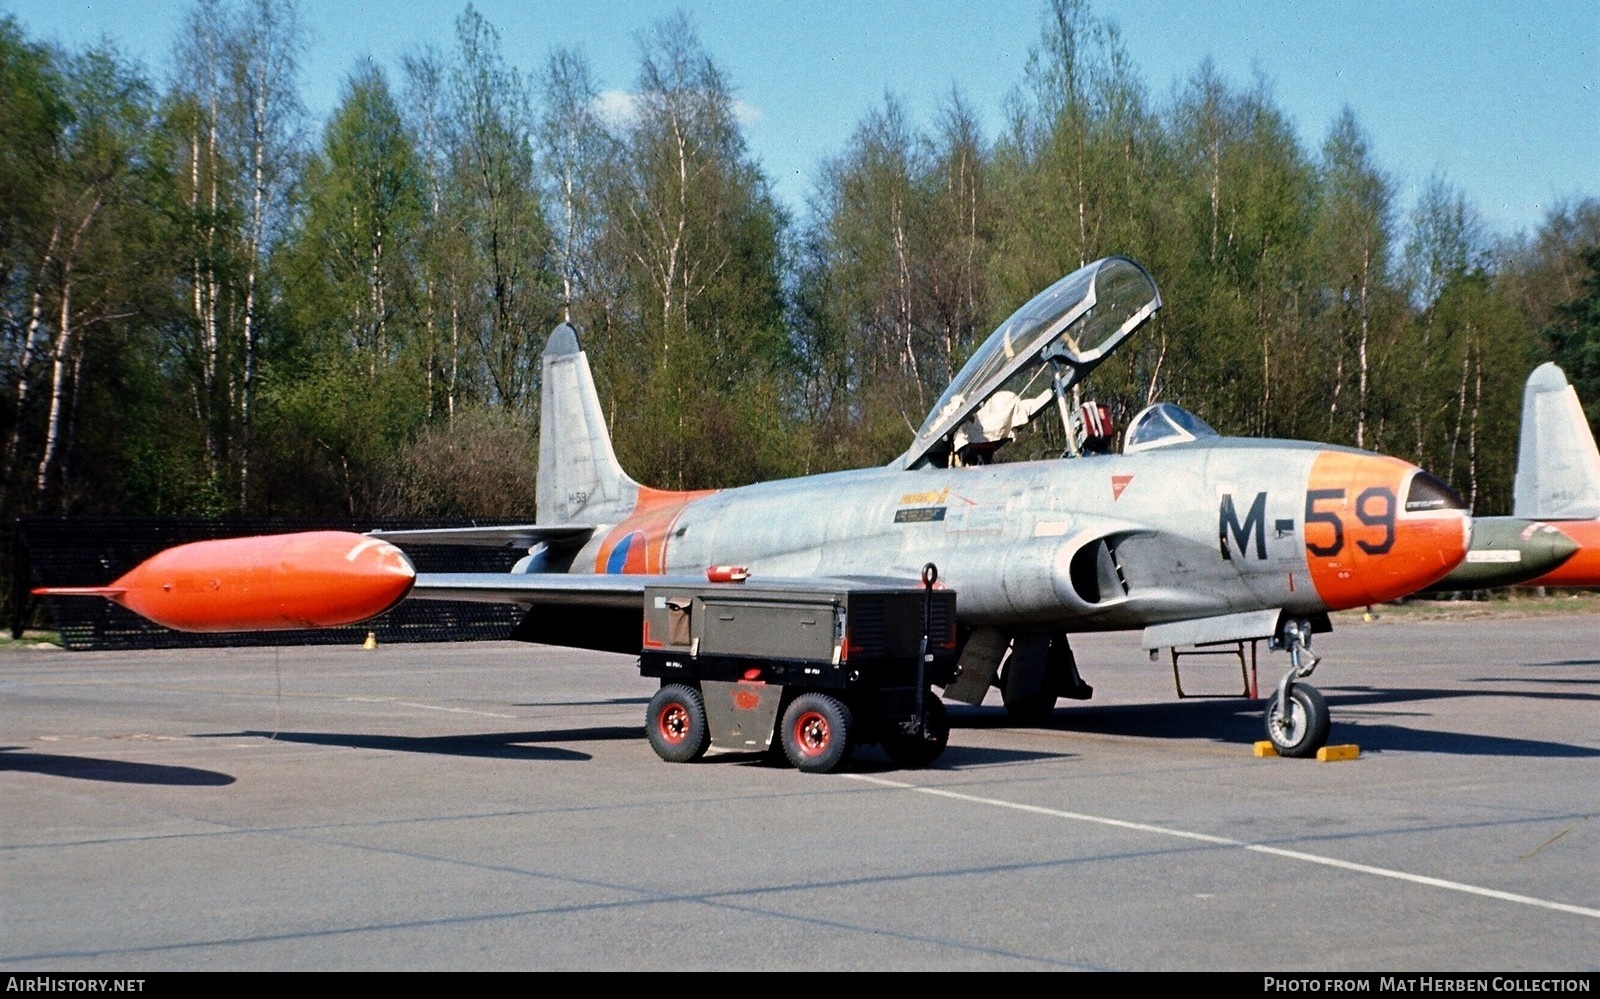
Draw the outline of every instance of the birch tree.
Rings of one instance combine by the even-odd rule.
[[[173,171],[186,179],[181,194],[189,262],[185,280],[193,318],[188,329],[175,331],[175,345],[189,371],[196,418],[203,429],[210,478],[219,502],[238,510],[249,504],[253,409],[263,325],[267,260],[283,234],[300,147],[302,109],[294,83],[301,43],[295,7],[289,0],[246,0],[237,8],[224,8],[219,0],[198,0],[186,18],[174,49],[175,76],[170,90],[168,120]],[[234,485],[229,500],[222,485],[230,480]]]
[[[684,486],[721,484],[762,474],[764,455],[779,455],[781,398],[773,378],[785,345],[780,250],[786,221],[773,201],[765,179],[747,153],[728,81],[707,54],[686,14],[660,22],[640,38],[641,62],[631,119],[622,130],[615,170],[610,172],[605,211],[610,222],[599,248],[620,281],[626,303],[625,330],[611,342],[614,389],[637,403],[630,423],[619,423],[619,446],[646,476]],[[713,445],[736,431],[773,441],[729,454]]]
[[[1395,184],[1372,160],[1367,139],[1349,108],[1342,110],[1322,147],[1321,180],[1322,199],[1318,212],[1317,240],[1324,252],[1323,272],[1331,299],[1326,315],[1329,322],[1335,369],[1331,379],[1330,430],[1341,423],[1350,427],[1356,447],[1369,446],[1370,394],[1378,308],[1389,287],[1389,243]],[[1343,394],[1349,381],[1354,381],[1351,396]]]
[[[537,396],[539,351],[556,315],[556,296],[549,268],[550,238],[539,202],[529,93],[520,74],[503,61],[498,32],[471,6],[457,21],[458,55],[449,72],[445,141],[451,169],[449,189],[457,200],[450,210],[472,257],[472,285],[463,309],[494,403],[511,411],[526,410]]]

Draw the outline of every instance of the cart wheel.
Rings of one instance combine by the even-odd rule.
[[[825,694],[805,693],[796,698],[785,711],[781,725],[781,734],[784,751],[792,764],[802,772],[825,773],[836,769],[849,757],[852,735],[852,719],[848,707],[836,698]]]
[[[882,736],[881,745],[886,755],[897,765],[904,768],[921,768],[930,765],[941,755],[947,744],[949,735],[949,721],[947,708],[937,696],[930,692],[924,695],[924,718],[921,731],[917,734],[907,733],[894,724]]]
[[[693,687],[676,683],[663,686],[652,698],[647,709],[646,730],[651,746],[664,761],[679,763],[692,761],[702,757],[710,745],[710,735],[702,695]]]

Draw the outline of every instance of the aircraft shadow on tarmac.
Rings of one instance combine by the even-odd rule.
[[[0,746],[0,771],[28,772],[43,775],[113,783],[177,786],[224,786],[234,783],[236,778],[228,774],[190,767],[150,764],[58,754],[45,754],[16,751],[16,747]]]
[[[1397,715],[1392,711],[1361,717],[1362,710],[1463,698],[1501,697],[1521,700],[1600,701],[1600,694],[1499,689],[1456,691],[1422,688],[1386,688],[1344,687],[1336,691],[1324,690],[1334,720],[1330,742],[1357,744],[1363,752],[1410,751],[1460,755],[1548,758],[1583,758],[1600,756],[1600,750],[1558,741],[1509,737],[1469,732],[1429,730],[1390,723]],[[1262,715],[1263,701],[1240,697],[1207,697],[1167,703],[1105,706],[1081,706],[1056,710],[1042,726],[1047,729],[1092,734],[1249,745],[1265,738]],[[950,705],[952,729],[995,729],[1015,726],[1001,707]],[[1433,711],[1411,711],[1414,717],[1432,717]]]
[[[1325,693],[1334,717],[1332,741],[1358,744],[1363,752],[1408,751],[1461,755],[1543,758],[1585,758],[1600,755],[1600,750],[1562,742],[1453,731],[1426,730],[1393,723],[1395,711],[1362,717],[1362,711],[1465,698],[1497,697],[1565,701],[1600,701],[1600,693],[1506,689],[1454,691],[1424,688],[1345,687]],[[1065,732],[1250,746],[1263,738],[1262,701],[1243,697],[1189,697],[1180,702],[1100,706],[1083,705],[1056,710],[1040,727]],[[643,725],[453,735],[425,737],[339,732],[247,732],[207,734],[198,738],[258,738],[290,743],[507,760],[584,762],[593,756],[564,744],[600,741],[644,741]],[[101,781],[215,786],[231,783],[234,777],[212,771],[59,755],[19,753],[12,747],[0,747],[0,770],[27,771]],[[1082,753],[960,746],[951,745],[934,767],[984,766],[1073,757]],[[952,729],[999,729],[1016,727],[1002,707],[948,704]],[[714,753],[707,761],[788,766],[776,753]],[[858,770],[897,769],[874,747],[864,747],[854,761]],[[1506,680],[1486,678],[1480,682],[1529,683],[1525,676]],[[601,704],[634,703],[636,698],[594,702]],[[1541,683],[1589,682],[1551,678]],[[1433,712],[1418,710],[1412,716],[1429,717]]]
[[[1550,740],[1516,738],[1468,732],[1428,731],[1394,725],[1373,724],[1347,719],[1343,741],[1357,742],[1362,748],[1408,750],[1462,755],[1549,758],[1584,758],[1600,756],[1600,751],[1583,745]],[[1425,688],[1388,688],[1380,689],[1352,686],[1328,696],[1336,733],[1340,730],[1339,712],[1342,707],[1348,717],[1352,709],[1408,702],[1446,701],[1460,699],[1497,698],[1533,701],[1600,703],[1600,691],[1584,693],[1514,689],[1445,690]],[[1480,682],[1527,682],[1518,676],[1514,681],[1485,680]]]
[[[621,740],[644,740],[643,727],[604,727],[517,732],[502,732],[426,737],[353,733],[248,731],[215,737],[253,737],[291,743],[426,754],[514,760],[585,761],[591,759],[590,754],[556,745],[542,744]]]
[[[648,744],[643,727],[613,726],[576,729],[422,737],[322,732],[278,732],[252,731],[206,734],[196,738],[257,738],[297,744],[512,760],[559,762],[584,762],[593,759],[590,754],[554,745],[527,745],[531,743],[575,743],[599,741],[627,741]],[[1071,753],[960,747],[960,760],[970,765],[989,765],[1078,755]],[[790,768],[779,752],[717,752],[706,756],[702,762]],[[856,761],[857,769],[897,769],[874,747],[862,747]]]

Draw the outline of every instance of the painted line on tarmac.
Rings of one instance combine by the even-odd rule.
[[[519,716],[514,715],[416,702],[403,701],[394,698],[350,696],[342,699],[351,702],[381,704],[392,704],[404,707],[458,714],[506,719],[512,719]]]
[[[1483,897],[1592,918],[1600,920],[1600,909],[1573,905],[1442,879],[1293,850],[1253,843],[1212,835],[977,796],[947,790],[892,781],[865,775],[847,774],[850,779],[957,800],[1123,829],[1149,833],[1239,849]]]

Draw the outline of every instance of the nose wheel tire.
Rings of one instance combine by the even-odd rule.
[[[646,712],[646,731],[651,746],[664,761],[677,763],[690,762],[703,756],[709,747],[710,735],[702,694],[694,688],[683,684],[667,684],[652,697]]]
[[[1275,693],[1267,699],[1265,726],[1268,738],[1280,756],[1298,758],[1313,757],[1327,742],[1330,726],[1329,710],[1322,694],[1314,687],[1306,683],[1296,683],[1289,689],[1287,714],[1280,710],[1279,700]]]
[[[850,754],[853,722],[849,708],[835,697],[817,693],[807,693],[795,698],[783,715],[781,729],[783,749],[790,762],[800,771],[815,773],[831,772],[843,764]]]

